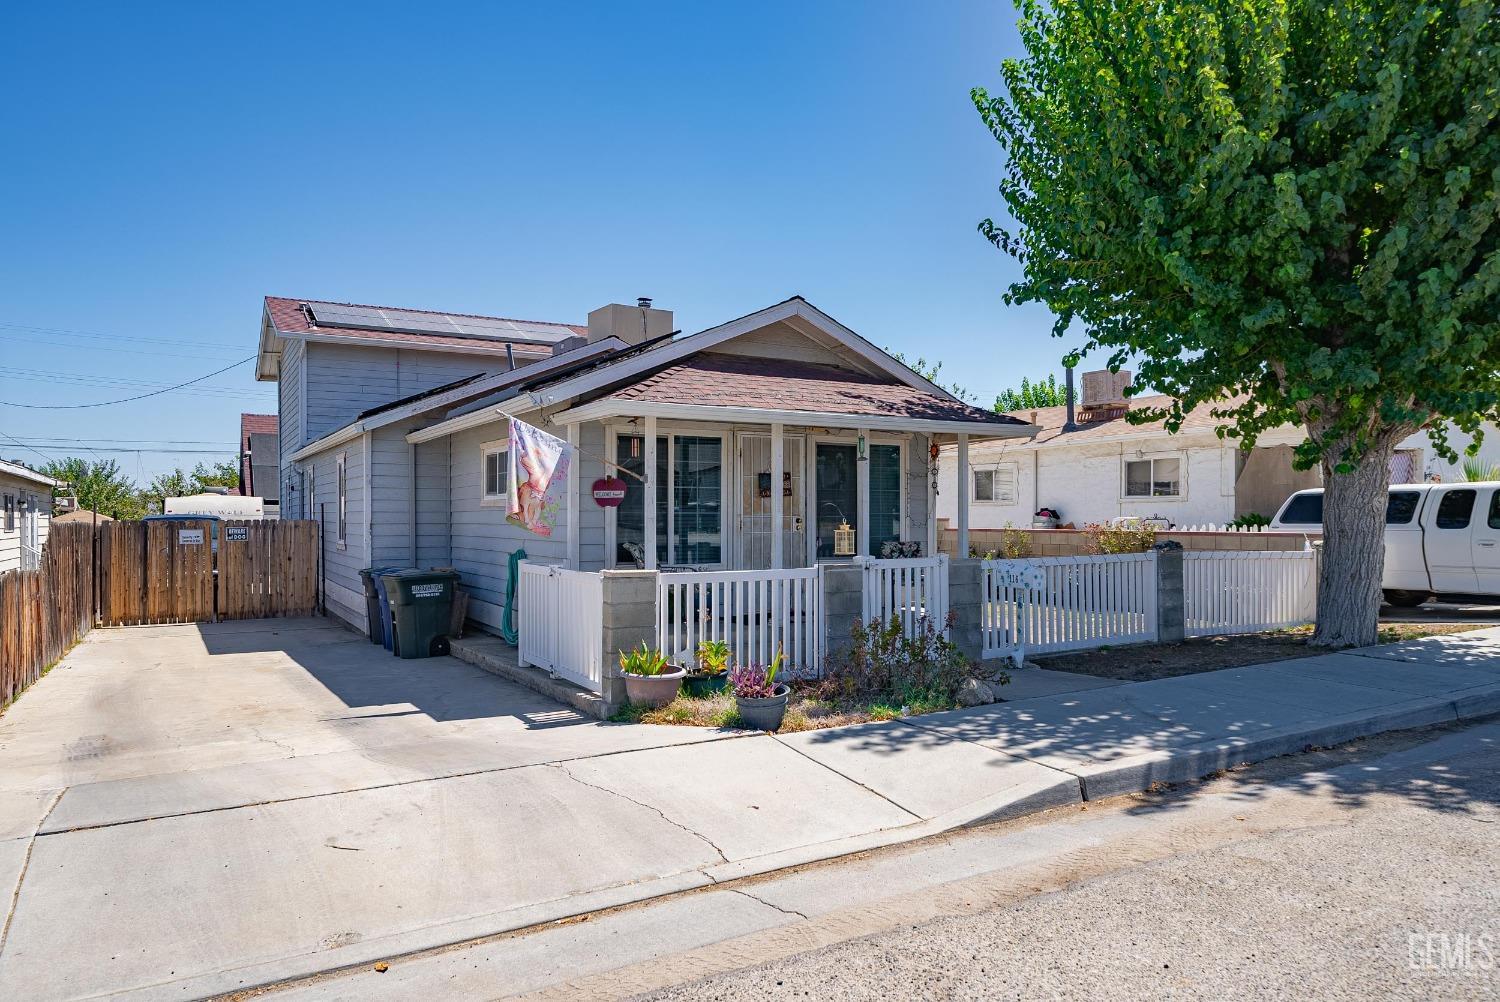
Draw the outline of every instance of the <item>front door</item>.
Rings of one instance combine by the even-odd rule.
[[[771,472],[771,439],[767,434],[741,434],[739,442],[739,468],[738,567],[746,569],[767,569],[771,567],[772,491],[776,489]],[[783,476],[779,486],[782,496],[782,528],[783,566],[788,569],[806,566],[806,545],[804,507],[804,438],[787,436],[783,440]]]

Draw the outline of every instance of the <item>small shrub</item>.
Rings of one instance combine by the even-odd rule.
[[[1001,532],[1001,543],[1000,552],[1004,559],[1024,559],[1033,556],[1033,538],[1030,532],[1023,529],[1018,529],[1008,524]]]
[[[1091,522],[1084,527],[1086,551],[1091,554],[1118,554],[1147,552],[1155,543],[1157,530],[1153,527],[1137,523],[1119,527],[1113,527]]]
[[[730,670],[728,678],[729,688],[737,698],[749,699],[760,698],[768,698],[776,694],[777,683],[775,681],[784,660],[784,653],[780,650],[769,665],[764,666],[753,664],[735,667]]]
[[[854,703],[871,704],[873,715],[904,706],[951,706],[960,686],[973,674],[973,666],[950,640],[943,636],[929,619],[923,616],[913,637],[905,637],[900,620],[886,622],[876,619],[867,624],[857,622],[851,632],[851,646],[842,659],[829,665],[824,677],[815,685],[818,698],[846,705]]]
[[[1268,526],[1272,523],[1269,517],[1256,513],[1249,513],[1237,517],[1225,524],[1230,528],[1255,528]]]

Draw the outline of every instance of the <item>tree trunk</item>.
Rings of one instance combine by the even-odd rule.
[[[1324,459],[1323,549],[1320,562],[1317,601],[1317,618],[1313,645],[1334,648],[1374,645],[1378,638],[1378,624],[1385,545],[1384,535],[1390,460],[1397,439],[1381,437],[1350,473],[1335,473],[1336,459]]]

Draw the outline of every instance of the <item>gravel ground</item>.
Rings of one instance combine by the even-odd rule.
[[[1452,757],[1400,768],[1399,762],[1353,763],[1335,771],[1331,783],[1307,777],[1245,797],[1263,809],[1271,796],[1287,798],[1287,816],[1314,810],[1294,824],[1210,848],[1197,848],[1188,840],[1171,856],[1088,878],[1002,906],[885,932],[652,995],[651,999],[733,1000],[768,999],[865,1000],[1134,999],[1492,999],[1500,997],[1500,728],[1476,729]],[[1465,964],[1452,952],[1466,942],[1472,951]]]

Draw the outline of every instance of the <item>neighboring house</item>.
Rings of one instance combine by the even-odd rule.
[[[970,449],[968,486],[970,527],[988,529],[1031,525],[1034,512],[1043,507],[1058,510],[1062,522],[1081,525],[1121,518],[1158,516],[1179,527],[1222,525],[1248,513],[1271,517],[1292,492],[1321,484],[1320,472],[1293,469],[1293,448],[1306,438],[1300,428],[1289,426],[1262,434],[1253,450],[1245,450],[1217,435],[1212,405],[1201,405],[1188,414],[1178,433],[1169,433],[1159,421],[1134,426],[1126,420],[1126,410],[1160,406],[1171,398],[1147,394],[1124,400],[1123,389],[1129,385],[1129,373],[1086,372],[1072,429],[1067,427],[1067,407],[1049,407],[1012,415],[1037,425],[1035,437],[980,444]],[[1462,468],[1435,456],[1424,432],[1402,441],[1391,464],[1391,483],[1463,480]],[[956,449],[949,448],[942,455],[937,515],[956,522],[958,509]],[[1489,427],[1480,458],[1500,463],[1500,433]],[[1460,451],[1470,440],[1456,430],[1449,438]]]
[[[279,458],[280,446],[277,415],[242,413],[241,418],[239,444],[239,482],[236,494],[249,497],[260,497],[264,499],[266,517],[276,517],[281,491],[279,481]]]
[[[92,510],[80,508],[74,508],[63,513],[54,515],[51,520],[52,525],[73,524],[86,524],[95,525],[113,521],[112,517]]]
[[[1033,430],[1021,420],[966,405],[799,297],[690,336],[676,336],[670,310],[610,304],[589,313],[587,324],[573,325],[269,298],[263,313],[258,376],[279,381],[283,517],[317,518],[323,526],[326,605],[329,612],[362,629],[366,617],[358,570],[371,565],[452,566],[464,576],[471,618],[492,629],[500,626],[510,553],[574,568],[783,568],[844,559],[842,522],[854,530],[855,554],[879,554],[884,543],[902,541],[935,553],[936,523],[931,516],[935,445],[1025,436]],[[508,420],[512,416],[576,443],[580,451],[554,535],[542,538],[506,522]],[[614,471],[605,458],[646,480],[626,476],[624,502],[610,508],[594,502],[590,485]]]
[[[39,566],[41,550],[46,540],[51,519],[53,489],[58,485],[57,481],[21,464],[0,460],[0,572],[19,569],[32,569]]]

